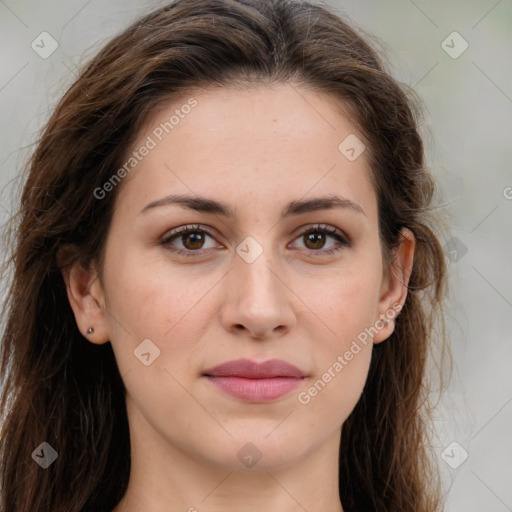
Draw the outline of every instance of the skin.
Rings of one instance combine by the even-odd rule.
[[[102,281],[94,269],[75,265],[63,274],[78,326],[91,343],[111,342],[126,389],[132,449],[132,466],[128,491],[114,511],[284,511],[342,512],[338,489],[338,452],[342,425],[358,401],[367,377],[373,343],[385,342],[394,329],[393,321],[382,327],[307,405],[299,402],[298,394],[308,390],[349,348],[358,335],[405,301],[414,252],[414,236],[406,228],[388,279],[384,270],[378,233],[377,198],[372,187],[365,153],[351,162],[337,148],[350,133],[364,139],[330,96],[285,83],[238,90],[223,88],[197,89],[180,102],[167,105],[150,119],[133,148],[139,148],[154,129],[192,96],[199,104],[149,152],[120,186],[108,239]],[[223,394],[201,375],[207,368],[237,358],[282,359],[300,368],[308,377],[292,393],[268,403],[251,403]],[[234,218],[186,209],[178,205],[156,207],[140,213],[145,206],[172,193],[206,197],[227,203],[234,210]],[[348,208],[324,209],[281,218],[281,211],[290,201],[329,196],[335,193],[349,199],[364,209],[364,214]],[[204,244],[180,235],[166,245],[158,243],[175,228],[199,223],[214,235],[204,235]],[[264,252],[250,264],[236,253],[237,246],[249,235],[255,239]],[[317,224],[331,226],[350,238],[351,244],[328,256],[321,253],[339,245],[335,238],[314,231]],[[160,355],[147,367],[133,353],[143,339],[150,339],[160,350]],[[253,468],[245,466],[236,455],[250,441],[262,456]],[[172,247],[196,253],[187,258],[170,252]],[[320,241],[304,235],[308,230],[320,236]],[[93,325],[94,334],[85,333]]]

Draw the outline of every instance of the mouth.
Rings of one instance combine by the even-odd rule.
[[[302,371],[293,365],[282,360],[274,359],[259,363],[246,359],[239,359],[222,364],[207,370],[202,375],[218,389],[224,393],[247,402],[262,403],[275,400],[288,394],[295,389],[307,378]]]

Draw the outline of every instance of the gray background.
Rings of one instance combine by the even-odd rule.
[[[332,0],[327,3],[367,33],[382,49],[395,76],[405,83],[414,87],[423,99],[425,121],[422,126],[428,162],[443,190],[436,200],[442,211],[449,216],[450,234],[442,243],[448,243],[447,260],[451,276],[451,298],[447,311],[455,368],[453,378],[434,421],[435,442],[448,492],[448,512],[498,512],[512,510],[512,320],[512,290],[511,255],[512,183],[510,139],[512,132],[512,0],[445,1],[405,0]],[[55,104],[73,80],[77,69],[112,36],[148,9],[163,4],[158,1],[128,0],[55,0],[49,1],[0,0],[0,104],[1,118],[0,157],[0,219],[2,225],[11,209],[11,198],[19,185],[19,172],[33,147],[33,142]],[[56,51],[45,60],[30,47],[45,30],[59,43]],[[463,40],[468,44],[467,50],[455,58],[462,48]],[[469,457],[461,464],[464,449]],[[463,39],[450,36],[455,30]]]

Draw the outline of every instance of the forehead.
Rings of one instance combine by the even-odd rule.
[[[141,208],[149,201],[169,193],[182,193],[221,198],[230,198],[235,210],[247,205],[269,207],[273,204],[280,209],[283,203],[308,195],[340,194],[358,203],[370,214],[375,208],[375,199],[365,152],[355,159],[347,159],[343,141],[362,141],[363,137],[358,128],[345,113],[343,106],[337,99],[329,95],[289,84],[274,84],[240,89],[221,87],[191,91],[172,103],[164,104],[148,119],[127,156],[145,146],[150,147],[125,179],[121,196],[129,196],[131,204]]]

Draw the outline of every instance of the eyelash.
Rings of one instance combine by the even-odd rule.
[[[296,239],[312,233],[322,233],[330,236],[338,241],[337,247],[325,250],[307,250],[315,255],[325,256],[333,254],[351,245],[349,240],[342,235],[337,229],[329,226],[316,225],[301,232]],[[166,249],[175,254],[187,257],[194,257],[197,253],[201,253],[204,249],[190,250],[186,250],[174,248],[170,248],[170,242],[180,236],[191,233],[196,233],[200,232],[205,233],[212,238],[215,237],[207,230],[198,225],[179,227],[169,235],[165,237],[161,240],[160,245],[167,246]]]

